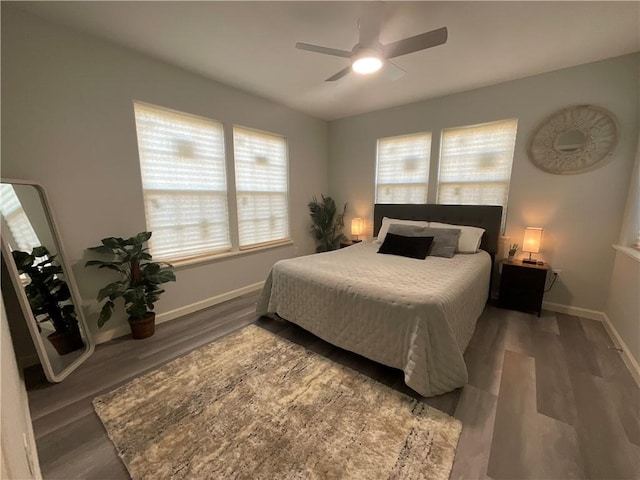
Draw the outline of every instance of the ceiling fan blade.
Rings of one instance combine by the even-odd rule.
[[[351,66],[349,66],[342,70],[337,73],[331,77],[325,80],[325,81],[329,82],[338,80],[342,78],[351,72]]]
[[[383,48],[385,58],[388,59],[411,53],[446,43],[448,35],[447,27],[443,27],[432,31],[417,35],[385,45]]]
[[[382,71],[382,75],[389,80],[395,81],[401,78],[405,73],[405,71],[393,63],[389,61],[385,61]]]
[[[335,56],[346,58],[350,58],[352,56],[352,52],[343,50],[309,44],[299,42],[295,44],[297,49],[305,50],[317,53],[325,54]]]

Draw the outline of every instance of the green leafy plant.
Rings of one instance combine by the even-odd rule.
[[[107,300],[102,307],[97,326],[101,327],[111,318],[115,304],[116,298],[123,298],[125,309],[131,319],[141,319],[154,310],[154,305],[164,291],[159,285],[175,280],[175,274],[170,270],[174,268],[170,264],[162,262],[152,262],[152,257],[145,245],[151,236],[153,232],[142,232],[128,239],[116,237],[110,237],[102,239],[102,245],[88,249],[100,254],[107,254],[113,256],[110,261],[93,260],[86,262],[85,266],[95,266],[116,271],[122,275],[122,279],[108,284],[98,292],[97,301]]]
[[[508,253],[509,256],[514,256],[519,248],[519,244],[515,243],[514,243],[510,245]]]
[[[57,333],[80,333],[74,305],[71,302],[71,295],[68,284],[59,277],[63,272],[62,267],[54,262],[56,255],[51,255],[45,246],[34,247],[31,253],[20,251],[13,251],[12,255],[19,273],[28,276],[30,281],[24,289],[32,311],[38,322],[51,321]]]
[[[347,204],[345,204],[341,213],[338,213],[335,201],[331,197],[327,196],[321,195],[321,202],[314,196],[311,202],[307,203],[312,221],[311,232],[316,242],[316,252],[324,252],[339,249],[340,243],[347,240],[346,236],[342,232],[344,225],[344,216],[346,212]]]

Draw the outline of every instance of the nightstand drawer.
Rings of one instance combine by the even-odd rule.
[[[511,309],[526,311],[540,311],[544,290],[501,287],[500,292],[500,302],[501,306]]]
[[[547,275],[549,265],[541,265],[525,264],[519,261],[511,262],[506,261],[502,263],[502,271],[499,294],[499,304],[506,308],[524,311],[537,311],[540,316]]]
[[[521,288],[539,288],[542,282],[543,286],[546,279],[547,270],[528,268],[524,268],[516,265],[504,264],[502,274],[502,282],[517,284]]]

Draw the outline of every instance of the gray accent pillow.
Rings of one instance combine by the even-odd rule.
[[[393,224],[389,226],[389,233],[406,236],[434,237],[431,248],[428,255],[449,258],[453,257],[458,244],[458,240],[461,233],[461,229],[435,228],[407,225]]]

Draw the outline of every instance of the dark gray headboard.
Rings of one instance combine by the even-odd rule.
[[[498,250],[498,244],[501,231],[502,206],[468,205],[413,204],[374,204],[374,236],[377,236],[383,217],[411,220],[421,220],[479,227],[486,229],[481,242],[481,248],[494,256]]]

